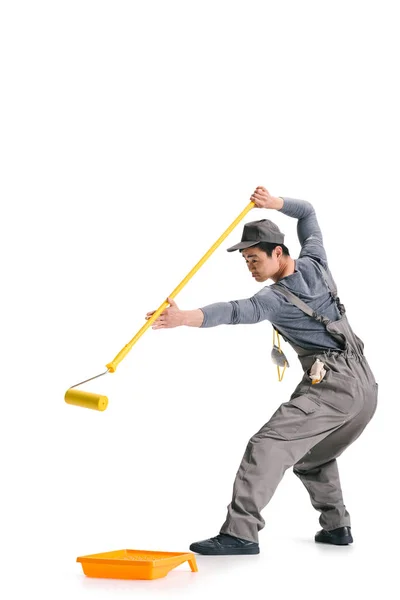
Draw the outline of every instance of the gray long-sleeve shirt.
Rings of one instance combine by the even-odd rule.
[[[201,308],[204,318],[201,327],[205,328],[225,324],[252,324],[268,319],[288,340],[301,347],[313,350],[340,348],[339,344],[327,331],[324,325],[309,316],[292,304],[281,294],[267,286],[250,298],[211,304]],[[315,261],[318,261],[330,274],[322,235],[313,206],[309,202],[283,197],[284,205],[279,211],[288,216],[298,219],[297,228],[298,237],[301,245],[301,252],[295,262],[295,272],[281,279],[280,282],[317,312],[334,321],[341,318],[335,302],[331,296]]]

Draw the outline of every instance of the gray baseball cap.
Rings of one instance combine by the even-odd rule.
[[[244,227],[241,242],[227,249],[228,252],[239,250],[255,246],[260,242],[264,242],[282,244],[284,243],[284,234],[279,229],[277,225],[271,221],[266,219],[247,223]]]

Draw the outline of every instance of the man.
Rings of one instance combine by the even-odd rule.
[[[249,441],[235,479],[232,498],[225,521],[217,536],[191,544],[190,550],[203,554],[259,554],[258,533],[265,525],[260,513],[270,500],[287,468],[291,467],[307,489],[313,506],[319,511],[322,530],[315,535],[315,541],[345,546],[353,541],[349,515],[343,501],[336,459],[361,433],[376,411],[378,385],[363,353],[364,345],[351,329],[343,306],[337,296],[336,287],[328,266],[323,240],[314,209],[309,202],[282,197],[272,197],[264,187],[257,187],[251,199],[257,207],[278,210],[285,215],[298,219],[297,229],[301,248],[300,256],[294,261],[284,243],[284,235],[274,223],[265,219],[244,225],[241,242],[229,248],[228,252],[240,250],[255,281],[262,282],[272,279],[274,284],[265,287],[249,299],[211,304],[200,309],[188,311],[180,310],[172,299],[168,299],[170,305],[153,324],[153,330],[185,325],[204,328],[225,324],[251,324],[267,319],[294,349],[305,373],[288,401],[282,404],[269,420]]]

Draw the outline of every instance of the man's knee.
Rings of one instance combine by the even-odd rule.
[[[316,462],[310,457],[311,451],[293,466],[293,472],[298,476],[306,475],[310,476],[314,475],[316,476],[320,473],[322,469],[328,466],[336,460],[332,459],[322,462]]]

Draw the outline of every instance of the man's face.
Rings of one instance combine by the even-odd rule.
[[[252,247],[245,249],[241,252],[252,275],[256,281],[263,282],[269,279],[277,272],[279,265],[277,254],[277,249],[273,249],[272,257],[269,257],[266,252],[256,247]]]

